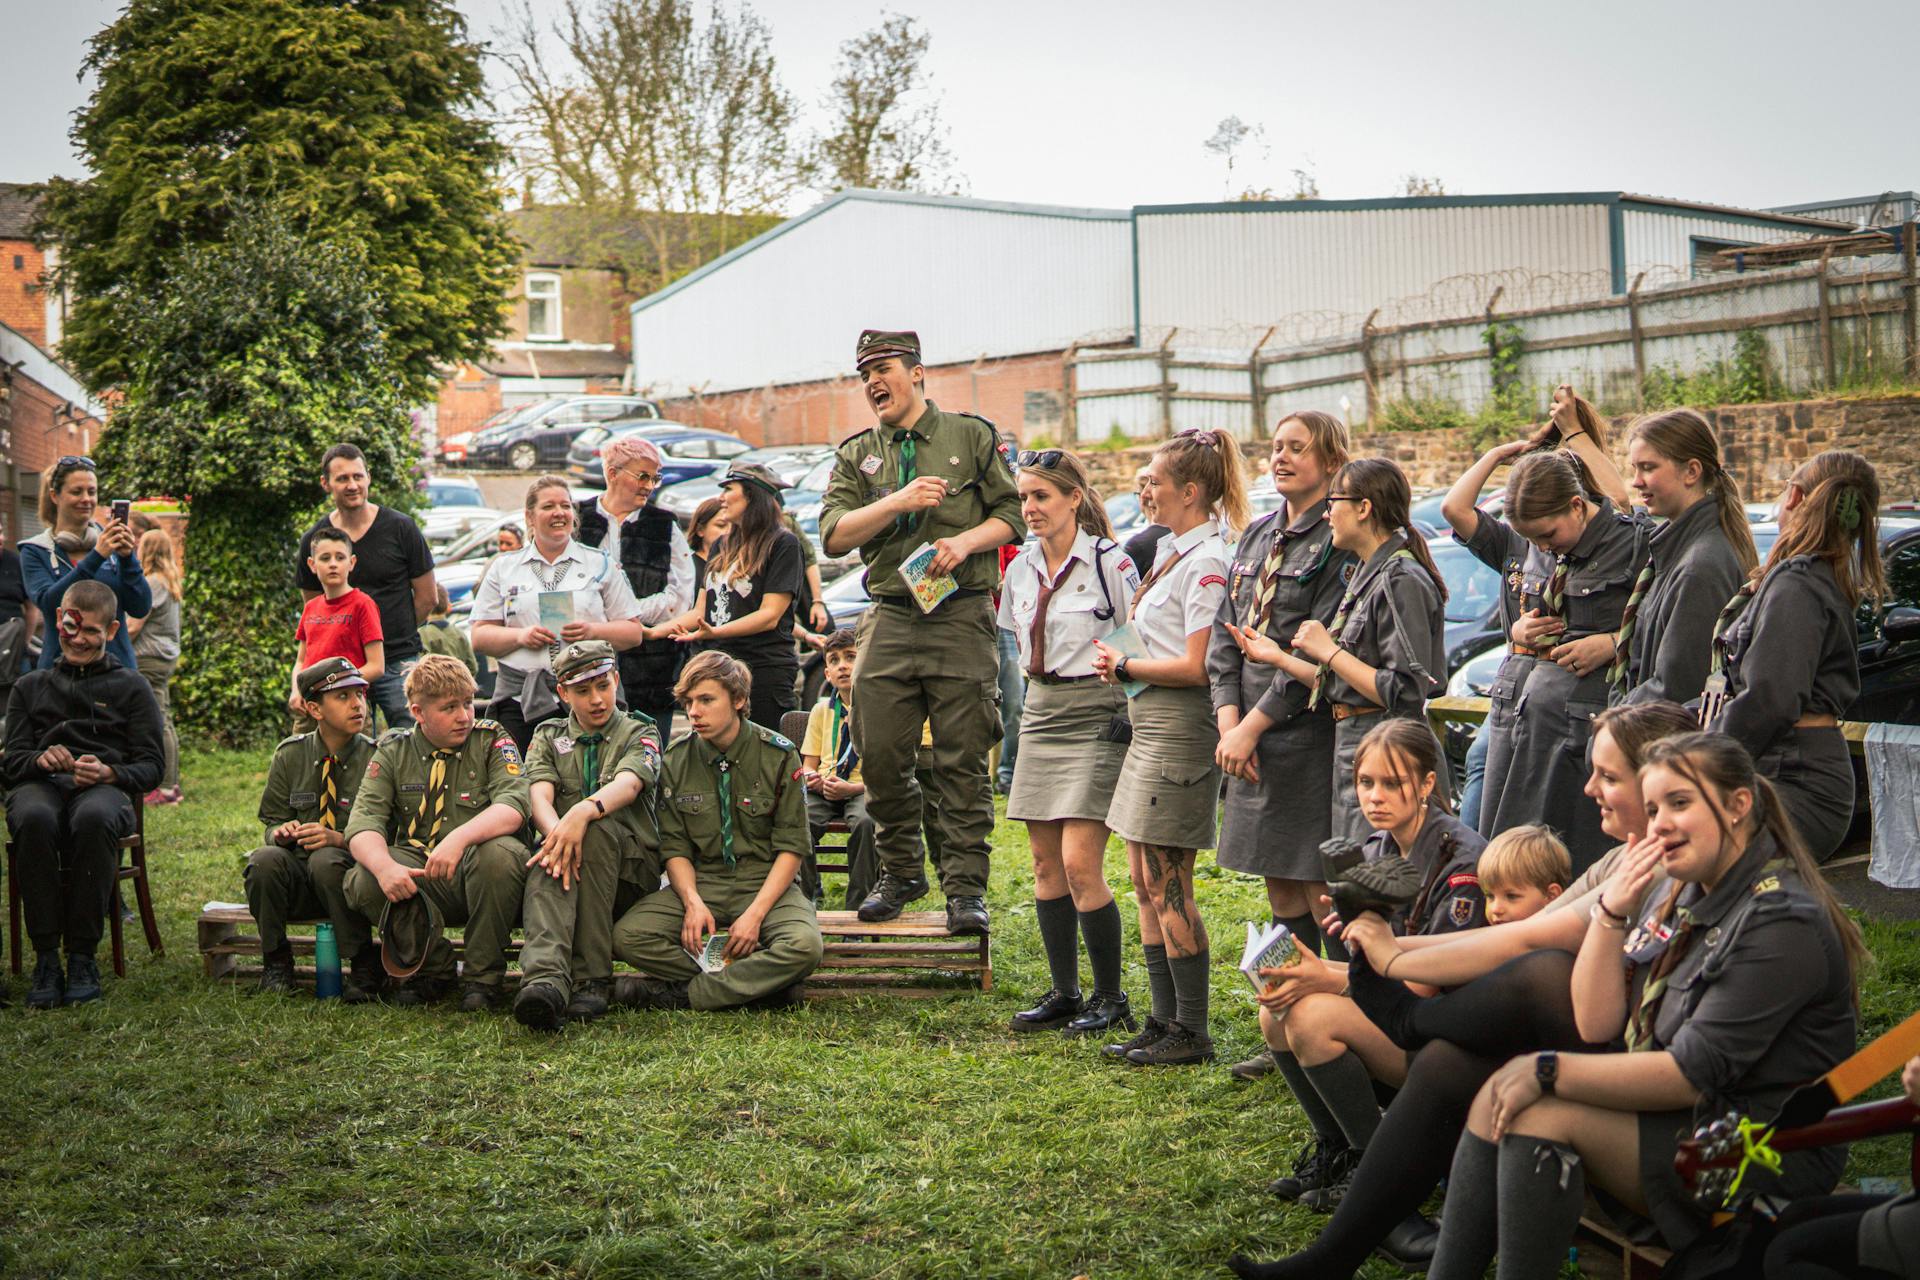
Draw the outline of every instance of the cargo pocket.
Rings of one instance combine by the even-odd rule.
[[[1517,704],[1524,677],[1517,674],[1509,674],[1503,671],[1494,681],[1489,689],[1490,705],[1489,719],[1491,723],[1509,728],[1517,719],[1519,713]]]
[[[1001,693],[996,673],[996,678],[981,680],[981,686],[982,729],[987,751],[1003,737],[1003,725],[1001,715]]]

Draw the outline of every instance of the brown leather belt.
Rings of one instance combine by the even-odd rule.
[[[1511,642],[1508,647],[1509,655],[1537,658],[1545,657],[1550,651],[1549,649],[1529,646]]]
[[[1837,727],[1838,722],[1836,716],[1829,714],[1808,714],[1795,721],[1793,727],[1797,729],[1806,728],[1830,728]]]
[[[1385,709],[1379,706],[1363,706],[1348,704],[1334,703],[1332,709],[1333,716],[1336,723],[1355,717],[1381,713]]]
[[[1092,674],[1076,676],[1064,676],[1051,673],[1028,674],[1025,678],[1031,682],[1049,686],[1060,685],[1067,685],[1100,680],[1098,674]]]

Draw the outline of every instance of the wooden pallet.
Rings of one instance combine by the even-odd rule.
[[[826,951],[822,964],[806,983],[809,996],[847,996],[879,991],[892,995],[924,997],[972,989],[990,991],[993,982],[988,937],[957,937],[947,932],[944,912],[909,912],[887,923],[861,923],[853,911],[820,912],[819,920]],[[259,975],[260,941],[250,913],[245,907],[217,907],[202,912],[198,921],[198,940],[205,976],[218,980],[235,980]],[[304,981],[312,980],[313,921],[290,922],[288,938],[296,958],[296,975]],[[456,930],[446,934],[457,961],[463,953],[463,940]],[[518,954],[517,940],[507,947],[510,964]],[[508,983],[518,983],[517,971],[509,969]]]

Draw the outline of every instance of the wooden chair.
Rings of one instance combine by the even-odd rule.
[[[144,830],[144,805],[142,796],[133,794],[134,832],[119,841],[120,848],[128,854],[125,865],[116,866],[115,883],[132,880],[146,941],[152,955],[164,955],[164,945],[158,926],[149,885]],[[10,840],[7,846],[7,881],[9,924],[9,965],[13,975],[22,973],[23,908],[18,883],[16,850]],[[118,892],[108,906],[108,913],[114,974],[122,979],[126,976],[124,926]]]
[[[814,870],[818,873],[848,874],[850,869],[847,859],[845,836],[849,833],[848,823],[839,819],[831,819],[825,827],[822,835],[838,835],[844,838],[838,843],[828,844],[824,839],[816,843],[813,850]],[[780,730],[781,734],[798,745],[804,740],[809,715],[808,711],[791,711],[782,714]]]

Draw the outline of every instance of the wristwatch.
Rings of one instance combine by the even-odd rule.
[[[1556,1051],[1549,1050],[1536,1053],[1535,1064],[1535,1074],[1544,1096],[1554,1096],[1557,1077],[1557,1063],[1558,1055]]]
[[[1129,657],[1123,656],[1114,664],[1113,671],[1116,680],[1124,682],[1129,679],[1128,673]]]

